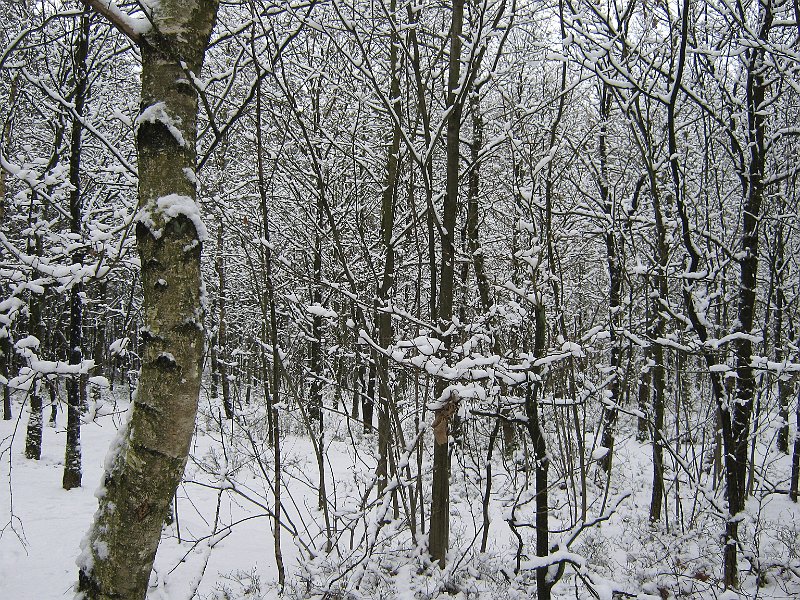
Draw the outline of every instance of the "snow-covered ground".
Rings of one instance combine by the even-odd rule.
[[[379,500],[371,487],[375,465],[375,437],[362,434],[359,425],[330,412],[324,440],[328,518],[318,507],[319,474],[314,446],[297,411],[283,416],[282,471],[284,522],[282,545],[287,577],[286,595],[293,598],[324,597],[359,598],[437,598],[449,590],[461,598],[528,598],[535,588],[532,528],[519,527],[526,542],[519,575],[514,575],[517,541],[507,523],[516,500],[515,520],[532,523],[532,501],[525,504],[524,473],[496,452],[489,543],[486,553],[478,553],[482,519],[481,502],[485,482],[482,462],[472,463],[468,451],[453,456],[450,571],[423,570],[424,552],[414,544],[406,522],[392,517],[391,495]],[[272,524],[272,449],[267,442],[264,410],[256,403],[241,408],[236,425],[219,419],[219,409],[203,399],[193,450],[177,499],[175,520],[165,527],[148,598],[154,600],[278,598]],[[553,591],[556,598],[612,597],[661,598],[737,598],[720,590],[720,523],[708,505],[715,492],[678,488],[670,481],[665,509],[674,521],[676,493],[684,499],[682,521],[653,527],[648,520],[651,483],[650,448],[629,437],[618,441],[613,483],[606,495],[601,472],[592,466],[587,483],[588,517],[595,518],[622,499],[611,518],[585,531],[564,553],[583,568],[570,569]],[[0,422],[0,521],[0,599],[5,600],[71,599],[80,541],[91,523],[105,453],[127,406],[127,390],[104,393],[100,416],[82,426],[83,488],[65,491],[61,487],[65,436],[62,412],[55,428],[45,426],[41,461],[27,460],[23,454],[27,415],[16,400],[13,421]],[[745,541],[743,598],[800,598],[800,509],[778,490],[750,501],[745,529],[760,532]],[[551,490],[551,530],[571,521],[575,512],[556,483]],[[758,464],[776,482],[788,468],[788,457],[773,460],[771,453]],[[423,455],[423,486],[430,488],[430,466]],[[566,538],[566,532],[553,534],[552,541]],[[400,494],[400,514],[408,497]]]

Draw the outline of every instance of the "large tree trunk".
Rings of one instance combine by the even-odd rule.
[[[193,174],[196,158],[196,117],[198,101],[188,70],[199,75],[218,6],[213,0],[201,0],[191,3],[165,0],[152,5],[153,29],[139,37],[142,60],[141,112],[138,119],[139,189],[140,212],[136,230],[142,273],[144,327],[141,376],[128,423],[111,449],[99,506],[93,525],[82,545],[78,590],[88,600],[142,600],[145,595],[164,520],[184,470],[193,433],[199,395],[204,336],[202,310],[200,260],[201,246],[207,234],[198,212]],[[93,3],[102,11],[102,1]]]

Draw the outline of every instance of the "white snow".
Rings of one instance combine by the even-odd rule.
[[[168,114],[165,102],[157,102],[143,109],[134,122],[134,127],[138,130],[142,123],[162,123],[178,143],[182,147],[186,147],[186,140],[180,128],[180,119],[173,117]]]
[[[158,227],[152,211],[157,210],[166,222],[181,216],[188,218],[193,224],[197,233],[197,240],[202,243],[209,239],[208,231],[201,217],[199,208],[195,200],[188,196],[173,193],[159,198],[153,203],[142,209],[138,212],[136,220],[147,227],[155,238],[159,240],[163,233]]]
[[[305,311],[314,316],[318,316],[324,318],[333,319],[338,317],[338,313],[323,306],[318,303],[313,304],[305,307]]]
[[[187,217],[194,225],[197,232],[197,237],[200,242],[204,242],[209,239],[208,232],[202,220],[197,203],[190,197],[177,194],[171,194],[160,198],[156,202],[156,206],[164,215],[170,219],[176,218],[181,215]]]

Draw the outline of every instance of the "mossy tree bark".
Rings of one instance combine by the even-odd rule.
[[[199,394],[204,337],[201,292],[200,252],[206,233],[196,209],[194,184],[197,96],[190,77],[200,72],[205,51],[215,21],[218,4],[215,0],[162,0],[152,8],[152,30],[138,35],[122,22],[113,23],[140,44],[142,60],[141,112],[138,122],[139,184],[140,213],[136,233],[141,263],[144,300],[143,356],[140,380],[127,427],[123,430],[108,458],[103,491],[93,525],[82,545],[78,590],[86,600],[142,600],[146,594],[152,566],[169,505],[184,470],[193,432]],[[113,21],[101,2],[87,2]]]

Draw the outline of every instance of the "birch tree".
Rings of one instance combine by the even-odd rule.
[[[109,452],[99,506],[79,560],[78,591],[87,599],[144,599],[164,519],[186,463],[197,409],[204,339],[200,267],[201,246],[208,235],[196,205],[195,146],[198,99],[196,84],[219,6],[212,0],[198,0],[190,4],[168,0],[147,6],[145,15],[136,20],[100,1],[87,2],[139,46],[142,61],[141,111],[137,120],[137,142],[139,157],[139,211],[136,228],[144,294],[144,345],[141,376],[127,426],[123,428]]]

